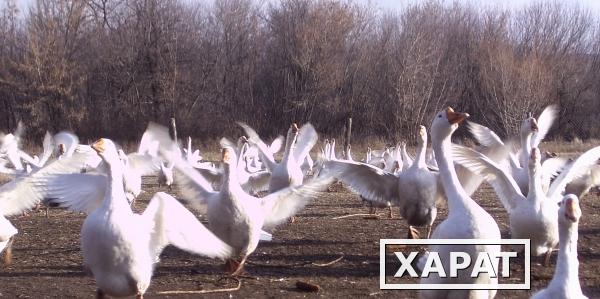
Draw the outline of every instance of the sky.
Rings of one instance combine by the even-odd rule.
[[[548,0],[457,0],[455,1],[476,4],[482,6],[497,6],[509,8],[519,8],[529,4]],[[363,2],[368,2],[384,11],[388,11],[400,8],[409,4],[418,2],[422,0],[353,0],[358,3]],[[565,3],[578,3],[581,7],[588,8],[596,15],[600,15],[600,0],[561,0]],[[16,0],[21,11],[26,13],[28,5],[35,0]],[[214,1],[212,0],[187,0],[190,1]],[[449,3],[453,2],[455,0],[443,0]],[[4,2],[8,0],[0,0],[0,1]]]

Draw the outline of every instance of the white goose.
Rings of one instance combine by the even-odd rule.
[[[588,299],[582,292],[581,287],[579,282],[578,269],[579,264],[577,256],[578,223],[582,213],[579,206],[578,199],[575,195],[566,195],[562,201],[558,213],[558,219],[560,240],[558,257],[554,275],[548,287],[535,293],[531,298],[534,299],[559,298],[563,299]]]
[[[419,132],[419,146],[417,160],[405,171],[400,172],[396,175],[367,164],[348,161],[325,161],[325,167],[336,177],[356,191],[365,199],[383,202],[391,201],[395,205],[399,206],[402,216],[409,225],[409,237],[415,238],[419,235],[412,226],[428,226],[428,237],[433,222],[437,214],[436,202],[443,198],[443,190],[439,187],[437,175],[429,170],[425,162],[425,155],[427,143],[427,133],[425,127],[421,126]]]
[[[329,184],[330,180],[320,179],[298,187],[287,187],[261,198],[254,197],[245,192],[240,185],[236,173],[237,166],[234,148],[224,147],[222,151],[222,161],[224,165],[224,173],[219,191],[215,191],[209,182],[198,173],[180,160],[175,162],[176,178],[184,196],[194,204],[207,206],[207,214],[211,231],[220,238],[233,247],[234,252],[233,257],[226,262],[226,266],[233,276],[241,273],[246,259],[256,248],[260,238],[263,226],[273,226],[281,223],[307,204],[308,200]]]
[[[533,148],[528,162],[529,188],[528,196],[524,196],[521,190],[511,175],[503,168],[482,154],[468,148],[456,146],[454,150],[454,157],[457,163],[461,164],[473,171],[484,176],[491,184],[508,214],[510,223],[511,239],[531,239],[531,254],[537,256],[546,254],[545,263],[547,265],[552,251],[559,242],[557,218],[558,207],[555,201],[547,199],[546,195],[542,187],[541,155],[538,148]]]
[[[60,175],[49,175],[38,181],[39,190],[52,198],[50,202],[56,202],[78,211],[84,211],[88,213],[82,227],[81,242],[84,264],[93,274],[98,288],[98,297],[102,298],[105,294],[118,297],[135,295],[141,299],[149,286],[155,264],[159,261],[159,255],[166,246],[170,244],[192,253],[224,259],[231,254],[231,248],[216,237],[197,220],[194,215],[167,193],[158,192],[151,200],[143,214],[134,214],[127,201],[123,187],[123,165],[119,159],[116,147],[112,141],[107,139],[100,139],[91,146],[108,166],[108,176],[102,176],[85,173],[66,176]]]
[[[461,186],[454,168],[452,153],[451,135],[458,128],[458,124],[469,115],[465,113],[457,113],[450,107],[436,114],[433,120],[431,128],[432,144],[440,171],[441,182],[447,198],[448,206],[448,217],[436,227],[432,235],[432,239],[501,239],[499,228],[495,221],[488,213],[469,197]],[[500,254],[500,245],[430,245],[430,251],[438,252],[445,269],[449,269],[450,251],[469,252],[471,260],[475,260],[479,252],[486,252],[491,255]],[[497,284],[497,279],[484,274],[472,279],[470,275],[472,267],[458,272],[458,278],[442,278],[436,273],[432,273],[426,278],[421,278],[421,283],[455,283],[478,284]],[[422,298],[493,298],[497,290],[422,290],[420,294]],[[494,259],[494,268],[498,268],[498,260]]]
[[[539,145],[549,131],[558,113],[556,105],[550,105],[544,109],[537,120],[530,115],[522,121],[519,134],[520,146],[517,155],[509,153],[508,168],[510,172],[520,189],[522,194],[527,194],[528,186],[528,171],[527,169],[528,161],[532,148],[538,148]],[[468,126],[470,131],[479,143],[488,147],[502,147],[506,144],[490,129],[477,123],[469,122]],[[549,182],[551,177],[558,167],[564,165],[564,163],[553,165],[544,166],[542,174],[542,178]]]
[[[304,177],[301,167],[301,163],[305,160],[309,152],[316,143],[318,135],[311,123],[304,124],[300,130],[295,123],[291,125],[286,138],[285,149],[281,163],[276,163],[267,147],[256,132],[246,124],[238,123],[245,131],[249,138],[248,140],[257,146],[261,155],[261,158],[266,165],[271,174],[269,182],[269,192],[271,193],[289,186],[297,186],[302,184]]]

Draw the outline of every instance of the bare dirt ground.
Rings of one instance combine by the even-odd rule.
[[[298,216],[295,223],[282,225],[274,230],[274,242],[261,242],[246,267],[247,277],[241,279],[241,288],[236,291],[220,293],[168,296],[158,292],[176,290],[207,290],[237,286],[237,282],[230,280],[219,280],[226,275],[220,261],[198,257],[169,246],[163,253],[146,298],[176,298],[303,298],[308,297],[339,298],[343,297],[402,298],[414,298],[418,296],[416,291],[379,290],[379,240],[383,238],[405,238],[407,230],[404,220],[398,218],[388,219],[385,211],[379,210],[380,219],[367,219],[360,217],[332,219],[344,215],[368,212],[368,207],[364,206],[358,196],[342,188],[337,188],[336,192],[331,192],[307,206]],[[79,238],[79,234],[84,215],[53,208],[48,219],[41,210],[26,217],[14,217],[10,219],[19,230],[14,246],[14,258],[11,266],[0,266],[0,298],[89,298],[95,295],[94,279],[83,272]],[[600,298],[600,202],[596,195],[589,195],[582,199],[583,216],[579,228],[579,241],[580,279],[584,294],[592,298]],[[554,253],[551,267],[544,267],[534,258],[532,264],[532,289],[521,291],[507,290],[498,292],[497,298],[527,298],[537,290],[547,285],[552,277],[556,258]],[[497,221],[504,236],[508,233],[506,214],[497,201],[493,191],[483,185],[474,197]],[[157,191],[167,191],[157,187],[156,178],[146,178],[144,182],[144,192],[135,209],[142,210],[151,196]],[[318,293],[305,293],[296,288],[297,280],[320,285]],[[445,218],[446,211],[443,207],[439,210],[437,223]],[[339,261],[325,265],[341,257]]]

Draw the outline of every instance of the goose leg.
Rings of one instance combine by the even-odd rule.
[[[393,218],[393,214],[392,205],[390,205],[388,206],[389,210],[389,218],[391,219]]]
[[[237,262],[236,260],[237,265],[237,269],[232,273],[231,272],[231,276],[238,276],[242,273],[245,262],[247,258],[247,254],[246,256],[244,256],[240,262]]]
[[[45,209],[45,217],[48,218],[49,218],[49,206],[46,206]]]
[[[229,275],[232,275],[237,271],[240,266],[240,263],[234,259],[227,259],[225,262],[225,270],[231,274]]]
[[[12,245],[14,241],[14,236],[12,236],[8,242],[5,250],[4,259],[4,265],[10,265],[12,262]]]
[[[407,237],[409,239],[419,239],[419,231],[415,228],[413,226],[409,226]]]
[[[143,294],[139,293],[136,295],[136,299],[143,299]]]
[[[427,239],[429,239],[431,234],[432,229],[432,225],[428,225],[428,228]]]

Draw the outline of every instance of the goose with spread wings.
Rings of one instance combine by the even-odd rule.
[[[256,249],[263,227],[271,227],[281,223],[294,214],[308,203],[310,199],[316,197],[331,181],[323,178],[295,187],[287,187],[261,198],[254,197],[244,191],[240,186],[236,172],[237,163],[234,149],[225,145],[222,151],[222,162],[224,166],[224,173],[219,191],[215,191],[210,184],[203,176],[181,160],[175,163],[176,180],[185,198],[195,205],[206,205],[210,229],[220,238],[232,247],[234,251],[233,257],[226,262],[226,266],[233,276],[241,273],[247,257]]]
[[[141,299],[149,286],[155,264],[159,261],[159,255],[166,246],[170,244],[191,253],[223,259],[231,255],[231,248],[202,225],[194,215],[170,195],[160,192],[155,194],[142,214],[135,214],[127,201],[123,185],[123,166],[114,143],[108,139],[100,139],[91,146],[107,165],[107,174],[80,173],[67,175],[49,175],[40,177],[36,182],[36,187],[39,192],[48,196],[50,201],[88,214],[83,224],[81,232],[81,244],[84,266],[91,271],[96,281],[98,298],[106,295],[118,297],[135,295]]]
[[[323,166],[326,170],[366,198],[383,202],[389,201],[400,207],[401,214],[409,225],[409,237],[418,238],[418,233],[412,226],[428,226],[428,238],[431,231],[431,227],[437,214],[436,203],[445,197],[437,173],[429,170],[425,161],[427,142],[427,132],[424,126],[420,126],[417,155],[415,160],[407,170],[400,172],[396,175],[368,164],[349,161],[326,161]]]
[[[250,127],[243,123],[238,123],[245,131],[250,142],[258,148],[261,159],[271,173],[269,181],[269,192],[271,193],[289,186],[297,186],[303,183],[304,175],[301,166],[312,148],[316,143],[319,136],[313,126],[309,123],[305,124],[299,129],[296,123],[292,124],[288,131],[282,160],[278,164],[275,160],[270,150],[257,133]]]
[[[559,239],[556,214],[558,209],[557,203],[561,202],[566,185],[575,178],[585,174],[588,169],[593,166],[600,157],[600,146],[590,149],[576,159],[572,164],[568,165],[550,185],[549,189],[546,193],[543,188],[541,158],[538,148],[533,148],[528,159],[529,178],[528,195],[524,196],[516,182],[509,172],[483,155],[464,147],[455,147],[454,152],[456,161],[473,171],[482,175],[490,182],[509,216],[512,238],[526,238],[531,239],[532,255],[546,254],[545,264],[548,264],[548,260],[553,249],[558,243]]]

